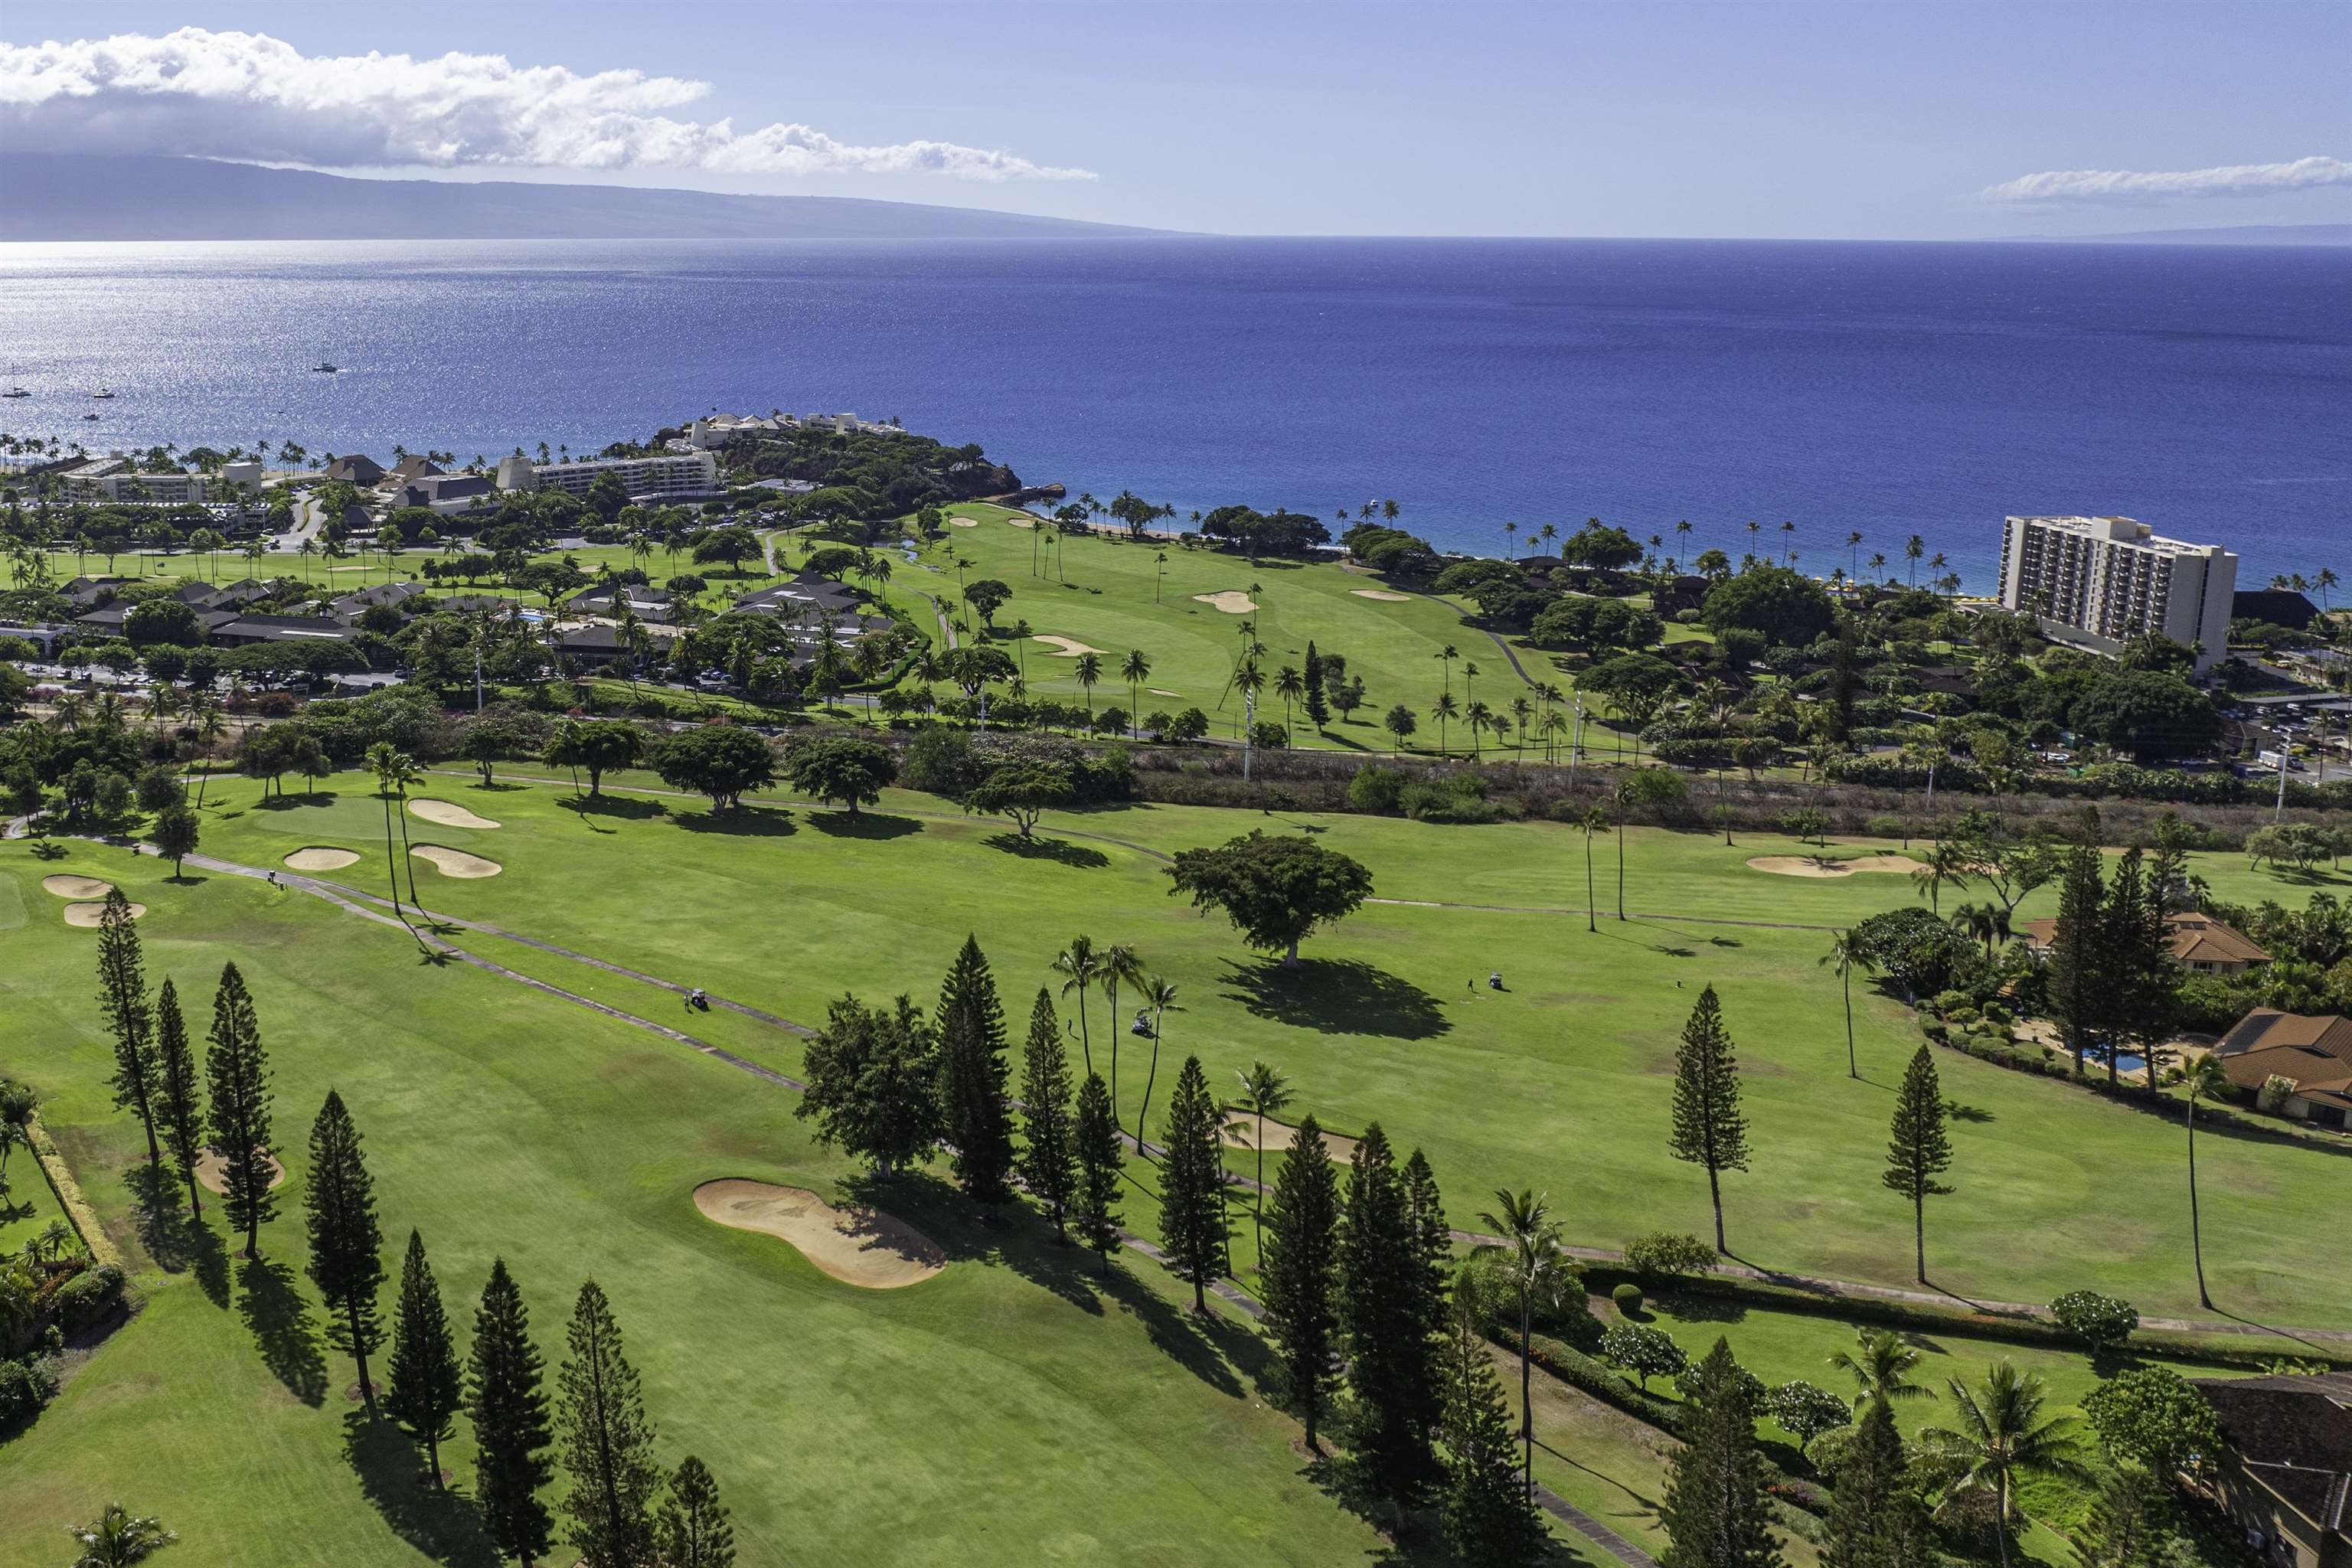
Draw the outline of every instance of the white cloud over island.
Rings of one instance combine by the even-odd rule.
[[[668,114],[709,94],[710,83],[619,68],[583,75],[562,66],[518,66],[504,56],[452,52],[431,59],[396,54],[311,57],[268,35],[186,27],[170,34],[0,47],[0,145],[20,150],[111,154],[167,153],[330,168],[485,165],[600,171],[665,167],[732,174],[932,174],[980,181],[1096,179],[1090,171],[1043,165],[1006,152],[919,139],[880,146],[851,144],[803,123],[776,123],[742,131],[725,119],[704,122]]]
[[[2179,197],[2259,195],[2291,190],[2352,184],[2352,163],[2330,157],[2314,156],[2284,163],[2232,165],[2185,171],[2154,172],[2079,170],[2036,173],[1986,188],[1982,196],[1994,202],[2043,204],[2137,204]]]

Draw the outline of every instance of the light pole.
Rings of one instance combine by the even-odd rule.
[[[1584,708],[1580,692],[1576,699],[1575,720],[1571,741],[1570,767],[1570,784],[1572,791],[1576,782],[1577,769],[1581,749],[1580,740],[1585,716]]]

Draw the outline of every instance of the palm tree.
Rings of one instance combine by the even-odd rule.
[[[2083,1482],[2091,1479],[2073,1417],[2042,1417],[2047,1394],[2039,1374],[2021,1373],[2005,1359],[1992,1365],[1980,1386],[1973,1391],[1956,1378],[1948,1381],[1960,1421],[1956,1428],[1927,1428],[1919,1435],[1922,1447],[1945,1472],[1953,1489],[1993,1489],[2000,1561],[2006,1568],[2011,1492],[2018,1480],[2036,1476]]]
[[[1874,552],[1867,563],[1874,574],[1883,572],[1888,563],[1887,557],[1882,552]]]
[[[2012,934],[2009,910],[1995,901],[1981,905],[1964,904],[1958,907],[1949,923],[1985,944],[1988,960],[1992,958],[1997,942],[2008,942]]]
[[[1105,990],[1108,1003],[1107,1016],[1111,1030],[1111,1065],[1110,1086],[1113,1106],[1117,1104],[1117,1092],[1119,1042],[1118,993],[1122,982],[1143,987],[1145,979],[1140,961],[1133,947],[1115,942],[1097,955],[1097,976]]]
[[[1096,654],[1090,652],[1079,655],[1073,673],[1084,690],[1087,710],[1091,714],[1091,691],[1101,677],[1102,668],[1100,658]]]
[[[1432,715],[1439,722],[1441,731],[1440,755],[1445,755],[1445,742],[1446,727],[1449,721],[1459,716],[1459,708],[1448,690],[1442,693],[1433,705]]]
[[[1183,1010],[1176,1002],[1177,989],[1173,983],[1152,977],[1142,982],[1139,988],[1145,1002],[1152,1009],[1152,1056],[1145,1090],[1139,1110],[1137,1142],[1139,1152],[1143,1151],[1143,1134],[1150,1097],[1156,1080],[1157,1063],[1160,1056],[1164,1013]]]
[[[155,1516],[131,1516],[120,1503],[109,1503],[96,1522],[68,1528],[79,1552],[68,1568],[121,1568],[142,1562],[159,1550],[178,1541],[177,1533],[163,1529]]]
[[[2196,1169],[2196,1109],[2200,1098],[2218,1100],[2229,1094],[2232,1086],[2217,1056],[2210,1053],[2200,1057],[2186,1071],[2186,1084],[2189,1091],[2187,1107],[2189,1181],[2192,1224],[2192,1250],[2201,1307],[2212,1310],[2201,1261],[2201,1240]]]
[[[1851,1375],[1856,1386],[1853,1407],[1859,1413],[1874,1400],[1935,1399],[1934,1390],[1911,1381],[1908,1374],[1924,1360],[1924,1352],[1911,1346],[1901,1335],[1892,1330],[1874,1329],[1864,1325],[1857,1328],[1855,1349],[1837,1352],[1828,1358],[1828,1364]]]
[[[1450,678],[1451,663],[1459,656],[1454,646],[1447,643],[1434,657],[1443,663],[1444,674],[1444,689],[1450,692]]]
[[[1286,709],[1285,731],[1286,739],[1292,730],[1294,704],[1304,696],[1305,689],[1304,681],[1300,672],[1296,667],[1285,665],[1278,670],[1274,683],[1276,692],[1285,701]]]
[[[1255,1250],[1263,1262],[1262,1216],[1265,1191],[1263,1173],[1265,1149],[1265,1125],[1266,1117],[1286,1109],[1294,1096],[1283,1073],[1260,1059],[1240,1073],[1243,1103],[1255,1116],[1256,1122],[1255,1184],[1253,1219]]]
[[[378,780],[380,798],[384,802],[384,828],[388,870],[395,915],[402,915],[399,893],[399,866],[393,853],[393,803],[396,778],[405,782],[405,775],[413,770],[413,763],[387,741],[373,743],[362,760]],[[401,827],[404,838],[404,821]]]
[[[1857,928],[1834,932],[1830,951],[1817,961],[1822,964],[1833,965],[1841,980],[1843,990],[1850,1079],[1858,1079],[1851,998],[1851,974],[1857,966],[1866,973],[1874,973],[1874,964],[1867,943]]]
[[[1592,839],[1597,832],[1608,830],[1612,823],[1611,813],[1605,805],[1595,803],[1577,823],[1584,835],[1587,856],[1588,879],[1588,931],[1597,932],[1597,910],[1593,888],[1593,860]]]
[[[1971,872],[1972,864],[1964,847],[1951,839],[1939,839],[1933,848],[1927,851],[1927,859],[1910,873],[1916,890],[1930,894],[1932,910],[1939,915],[1940,887],[1948,884],[1958,889],[1965,887]]]
[[[1086,1006],[1087,992],[1101,976],[1102,971],[1090,937],[1081,934],[1075,937],[1053,963],[1052,967],[1065,976],[1060,994],[1066,998],[1074,989],[1077,992],[1078,1009],[1083,1057],[1088,1072],[1092,1071]]]
[[[1917,566],[1926,552],[1924,542],[1920,535],[1914,534],[1907,540],[1904,549],[1904,555],[1910,567],[1909,578],[1911,585],[1916,586]]]
[[[1134,648],[1126,656],[1120,667],[1120,677],[1129,681],[1131,693],[1130,719],[1132,731],[1133,723],[1140,715],[1140,697],[1141,682],[1150,677],[1151,666],[1149,657],[1140,648]]]
[[[1784,521],[1780,527],[1780,531],[1783,537],[1784,552],[1790,562],[1794,561],[1793,538],[1796,527],[1792,521]]]
[[[1548,1194],[1538,1196],[1524,1188],[1517,1193],[1497,1189],[1498,1212],[1482,1212],[1480,1222],[1504,1238],[1502,1244],[1480,1249],[1499,1254],[1501,1278],[1517,1292],[1521,1327],[1522,1429],[1526,1496],[1533,1502],[1530,1365],[1532,1312],[1537,1304],[1555,1308],[1574,1276],[1563,1252],[1559,1227],[1549,1217]]]

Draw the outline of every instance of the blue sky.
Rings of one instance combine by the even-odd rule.
[[[173,5],[12,0],[0,15],[0,146],[213,152],[358,172],[431,159],[437,178],[546,178],[885,197],[1219,232],[1953,237],[2352,219],[2352,5],[1878,2],[1559,4],[1098,3],[650,5],[407,1],[394,7],[189,0]],[[172,43],[177,28],[266,36],[271,46],[215,38]],[[203,90],[125,89],[141,68]],[[452,73],[436,62],[449,52],[504,58]],[[620,69],[708,87],[601,81]],[[364,65],[369,51],[411,56],[407,64]]]

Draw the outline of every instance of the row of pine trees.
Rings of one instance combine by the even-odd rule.
[[[438,1451],[465,1415],[477,1443],[475,1499],[486,1532],[503,1554],[529,1563],[553,1551],[559,1512],[565,1542],[599,1568],[728,1568],[734,1561],[731,1527],[709,1468],[690,1454],[668,1473],[655,1459],[656,1438],[609,1300],[593,1279],[580,1287],[551,1401],[522,1295],[502,1258],[495,1259],[476,1309],[472,1342],[462,1363],[421,1233],[410,1230],[388,1337],[382,1317],[383,1238],[360,1131],[340,1093],[331,1089],[310,1129],[304,1200],[309,1278],[323,1299],[329,1343],[353,1357],[358,1398],[400,1425],[425,1450],[425,1485],[446,1486]],[[116,1103],[140,1116],[153,1169],[173,1168],[185,1187],[192,1220],[202,1224],[199,1165],[213,1158],[227,1218],[247,1236],[243,1257],[260,1267],[260,1226],[275,1217],[281,1169],[275,1153],[269,1068],[253,998],[234,962],[222,968],[201,1086],[177,990],[168,977],[151,998],[131,907],[119,889],[110,892],[100,925],[100,1002],[114,1045]],[[560,1466],[570,1484],[554,1511],[541,1499]],[[381,1392],[369,1365],[389,1339],[390,1354]]]

